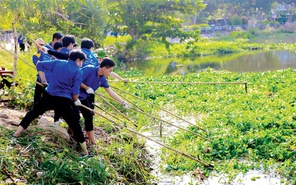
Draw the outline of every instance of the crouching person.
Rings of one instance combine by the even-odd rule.
[[[29,111],[21,121],[17,130],[12,136],[19,137],[22,132],[27,129],[30,123],[36,118],[40,115],[44,114],[48,110],[54,110],[59,113],[73,131],[74,135],[81,147],[84,153],[88,154],[85,140],[82,129],[79,123],[79,118],[80,118],[78,109],[75,105],[79,106],[81,104],[78,98],[79,94],[80,86],[82,82],[82,73],[80,69],[82,65],[86,58],[85,54],[78,50],[73,50],[70,54],[68,61],[64,60],[54,60],[44,61],[37,64],[37,69],[39,73],[43,85],[46,85],[47,87],[41,100],[34,106],[33,110]],[[53,72],[50,80],[50,84],[47,84],[46,78],[44,72],[48,70]]]

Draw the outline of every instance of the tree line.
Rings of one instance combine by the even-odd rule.
[[[126,43],[126,47],[123,53],[134,46],[139,39],[143,40],[147,39],[164,43],[169,50],[169,44],[166,38],[169,37],[174,38],[178,37],[182,41],[190,38],[196,40],[200,37],[197,29],[188,31],[182,28],[185,23],[192,24],[201,23],[213,18],[237,16],[250,16],[256,14],[269,13],[276,0],[177,0],[76,0],[2,0],[0,3],[0,20],[1,18],[0,30],[11,30],[11,24],[16,16],[20,13],[20,18],[16,26],[19,33],[25,34],[28,32],[39,35],[41,34],[50,36],[54,31],[60,31],[65,34],[72,34],[79,38],[87,37],[92,39],[98,47],[109,32],[130,35],[131,39]],[[293,3],[295,0],[281,0],[280,3]]]
[[[57,30],[67,34],[72,34],[80,38],[87,37],[93,39],[97,44],[101,42],[109,31],[121,34],[128,34],[133,38],[126,46],[132,46],[134,42],[143,37],[166,42],[166,37],[177,37],[184,39],[194,36],[198,36],[198,32],[186,32],[182,30],[182,25],[185,15],[192,15],[205,7],[201,0],[135,0],[44,0],[5,0],[0,2],[0,17],[2,21],[0,29],[4,30],[11,29],[11,24],[16,15],[20,13],[20,18],[17,25],[18,32],[43,33],[52,34],[52,30]]]

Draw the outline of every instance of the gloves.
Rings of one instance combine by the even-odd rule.
[[[128,104],[125,100],[122,104],[124,108],[128,109],[131,108],[129,104]]]
[[[48,54],[48,50],[50,50],[46,47],[45,46],[41,47],[42,51],[46,54]]]
[[[45,89],[48,85],[47,81],[43,81],[42,84]]]
[[[79,99],[78,99],[73,103],[77,106],[81,106],[82,105]]]
[[[90,87],[87,87],[89,88],[85,91],[89,94],[94,94],[94,90]]]

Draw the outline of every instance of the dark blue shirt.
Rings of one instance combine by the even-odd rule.
[[[53,60],[56,58],[54,58],[48,54],[43,53],[43,60]],[[45,47],[49,49],[53,49],[51,45],[50,44],[46,44]]]
[[[96,67],[92,65],[88,65],[82,68],[81,69],[83,76],[83,78],[82,83],[83,83],[87,86],[92,88],[95,92],[99,87],[109,88],[109,85],[105,76],[98,76],[98,68],[100,67]],[[87,93],[86,90],[81,88],[80,90],[79,99],[82,100],[86,99],[86,98],[91,95]]]
[[[60,52],[63,53],[69,54],[70,52],[70,50],[68,49],[69,48],[63,47]]]
[[[100,64],[98,60],[90,50],[85,48],[80,49],[85,53],[86,57],[85,63],[84,61],[82,68],[83,67],[89,65],[94,65],[92,66],[98,67]]]
[[[52,76],[50,80],[50,82],[46,90],[50,95],[54,96],[65,97],[71,99],[73,95],[77,95],[79,94],[80,86],[82,82],[82,73],[80,69],[75,62],[76,61],[70,60],[69,61],[63,60],[53,60],[49,61],[45,61],[37,63],[37,70],[45,72],[44,71],[48,70],[52,72]]]
[[[48,45],[49,46],[51,47],[49,48],[48,46],[48,50],[49,49],[53,49],[53,45],[51,41]]]
[[[45,54],[43,52],[37,51],[37,53],[32,56],[32,60],[35,66],[37,66],[37,65],[38,60],[40,62],[44,61],[44,58]],[[52,76],[51,71],[45,71],[46,78],[48,83],[50,82],[51,74]],[[41,81],[39,74],[37,75],[37,79],[40,83]]]
[[[18,39],[18,43],[21,44],[25,41],[23,41],[24,39],[24,37],[23,36],[19,36]]]

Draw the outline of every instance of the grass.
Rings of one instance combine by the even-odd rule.
[[[23,136],[18,139],[10,137],[14,131],[4,127],[0,127],[0,141],[1,145],[0,150],[0,183],[9,182],[7,181],[16,182],[18,178],[22,183],[29,184],[55,184],[62,183],[79,184],[83,181],[83,184],[115,184],[119,183],[140,184],[148,184],[152,178],[149,167],[151,162],[147,152],[143,147],[143,141],[134,136],[131,137],[124,128],[123,130],[101,118],[95,117],[95,128],[102,128],[108,135],[111,140],[111,144],[107,146],[103,139],[98,139],[94,147],[89,148],[95,155],[92,157],[83,157],[80,151],[75,149],[76,145],[63,139],[53,131],[41,129],[32,125],[29,132],[25,132]],[[18,57],[22,59],[18,61],[18,75],[17,81],[19,85],[13,89],[6,90],[13,99],[10,105],[13,109],[29,110],[32,105],[36,74],[36,70],[28,65],[31,61],[31,57],[35,50],[29,50],[28,52],[22,53]],[[1,63],[8,69],[12,69],[12,63],[13,57],[5,51],[0,50],[1,56]],[[44,172],[44,176],[37,178],[37,172]],[[116,121],[122,124],[126,122],[122,118]],[[66,124],[62,124],[63,127],[67,128]],[[122,107],[117,107],[122,110]]]
[[[111,132],[107,134],[112,138],[118,138],[112,140],[110,145],[106,145],[103,140],[98,139],[96,145],[88,148],[94,154],[91,158],[83,156],[80,150],[75,150],[77,147],[75,143],[67,141],[60,136],[56,131],[43,129],[36,126],[30,126],[30,132],[25,132],[23,136],[17,139],[11,137],[13,131],[4,127],[0,127],[1,134],[0,139],[1,144],[0,153],[1,162],[0,183],[9,179],[15,182],[19,179],[26,184],[52,184],[65,183],[76,184],[82,182],[85,184],[113,184],[122,182],[139,184],[148,183],[151,178],[149,171],[149,162],[146,150],[144,150],[142,142],[137,141],[136,136],[131,140],[124,140],[125,131],[116,130],[116,133]],[[41,178],[37,178],[37,172],[43,172],[44,174]]]

